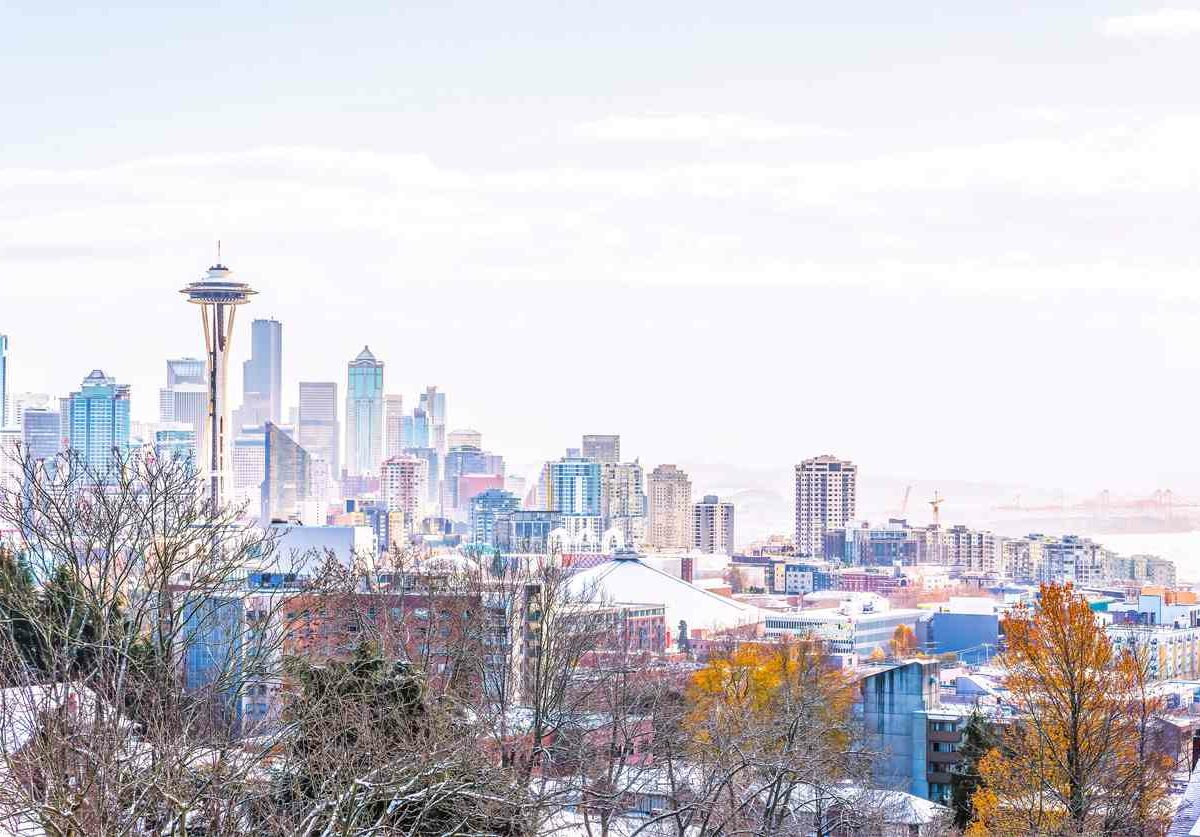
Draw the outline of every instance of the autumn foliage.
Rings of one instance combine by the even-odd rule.
[[[1085,600],[1068,585],[1043,585],[1038,609],[1019,608],[1004,621],[1007,648],[1001,659],[1008,672],[1004,682],[1018,716],[1006,729],[1000,744],[980,761],[981,787],[972,799],[976,819],[966,833],[976,835],[1043,834],[1158,834],[1169,811],[1165,800],[1171,763],[1150,748],[1150,726],[1158,706],[1148,693],[1145,655],[1116,651]]]

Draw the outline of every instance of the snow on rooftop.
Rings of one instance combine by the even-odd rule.
[[[715,594],[646,564],[640,558],[607,562],[580,572],[571,578],[572,588],[577,592],[590,591],[595,587],[595,595],[614,602],[643,602],[664,604],[667,626],[674,631],[680,621],[686,621],[689,629],[726,629],[760,622],[763,613],[757,607]]]

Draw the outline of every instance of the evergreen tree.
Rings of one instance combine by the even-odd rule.
[[[39,668],[40,647],[36,625],[39,606],[32,575],[27,566],[10,550],[0,547],[0,622],[3,626],[4,634],[13,643],[9,647],[22,668]]]
[[[974,820],[973,795],[983,784],[979,771],[979,764],[982,758],[998,744],[998,738],[982,713],[977,708],[968,718],[963,730],[962,741],[959,750],[963,759],[951,769],[952,808],[956,827],[963,831]]]

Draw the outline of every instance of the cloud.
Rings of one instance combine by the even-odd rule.
[[[713,143],[765,142],[795,139],[836,136],[840,133],[821,126],[781,122],[735,114],[647,114],[632,116],[614,116],[581,124],[575,127],[573,134],[578,138],[610,142],[664,142],[669,143],[690,142]]]
[[[1111,17],[1102,21],[1101,30],[1106,36],[1126,38],[1157,37],[1179,37],[1200,34],[1200,9],[1163,8],[1152,12],[1123,16]]]

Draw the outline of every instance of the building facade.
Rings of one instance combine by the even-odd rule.
[[[73,393],[68,398],[66,423],[68,447],[76,451],[97,476],[104,475],[128,449],[130,438],[130,389],[128,385],[121,385],[100,370],[93,370],[82,382],[80,390]]]
[[[518,496],[508,491],[500,489],[489,489],[478,494],[472,498],[470,515],[471,537],[473,543],[486,546],[496,546],[496,524],[499,517],[519,511],[521,502]]]
[[[282,323],[273,319],[254,319],[251,324],[251,357],[243,363],[243,421],[256,424],[268,421],[277,425],[281,422],[282,406]]]
[[[715,495],[705,495],[700,502],[694,505],[692,514],[693,524],[692,548],[700,552],[731,555],[735,553],[734,534],[734,507],[732,502],[722,501]]]
[[[620,435],[589,434],[582,437],[582,454],[584,458],[592,459],[603,464],[613,464],[621,462],[620,451]]]
[[[282,428],[268,421],[264,430],[264,474],[261,486],[262,518],[264,526],[276,520],[288,521],[302,516],[305,504],[309,502],[312,482],[310,455]]]
[[[404,415],[403,406],[403,397],[399,394],[385,394],[384,399],[384,418],[385,426],[384,430],[385,440],[384,446],[385,458],[390,458],[403,455],[404,448],[406,447],[403,432]]]
[[[336,480],[340,473],[340,430],[338,418],[338,403],[337,384],[333,382],[303,382],[299,382],[297,442],[315,459],[325,462],[332,479]]]
[[[692,485],[687,473],[672,464],[664,464],[655,468],[647,478],[648,515],[647,520],[647,544],[657,549],[687,549],[691,546],[693,530],[691,518],[692,510]]]
[[[636,462],[601,463],[601,512],[606,530],[619,533],[625,546],[636,549],[646,542],[647,515],[647,498],[645,490],[645,477],[643,468]]]
[[[346,471],[351,476],[375,475],[383,459],[383,406],[384,364],[376,359],[367,346],[348,365],[346,408]]]
[[[409,532],[416,531],[417,526],[423,518],[428,496],[428,462],[424,459],[411,456],[402,456],[388,459],[382,464],[380,474],[380,493],[388,511],[403,513],[404,529]]]
[[[819,557],[823,555],[825,533],[831,530],[842,529],[851,524],[856,515],[856,493],[857,467],[851,462],[827,454],[804,461],[795,467],[795,545],[799,554]]]

